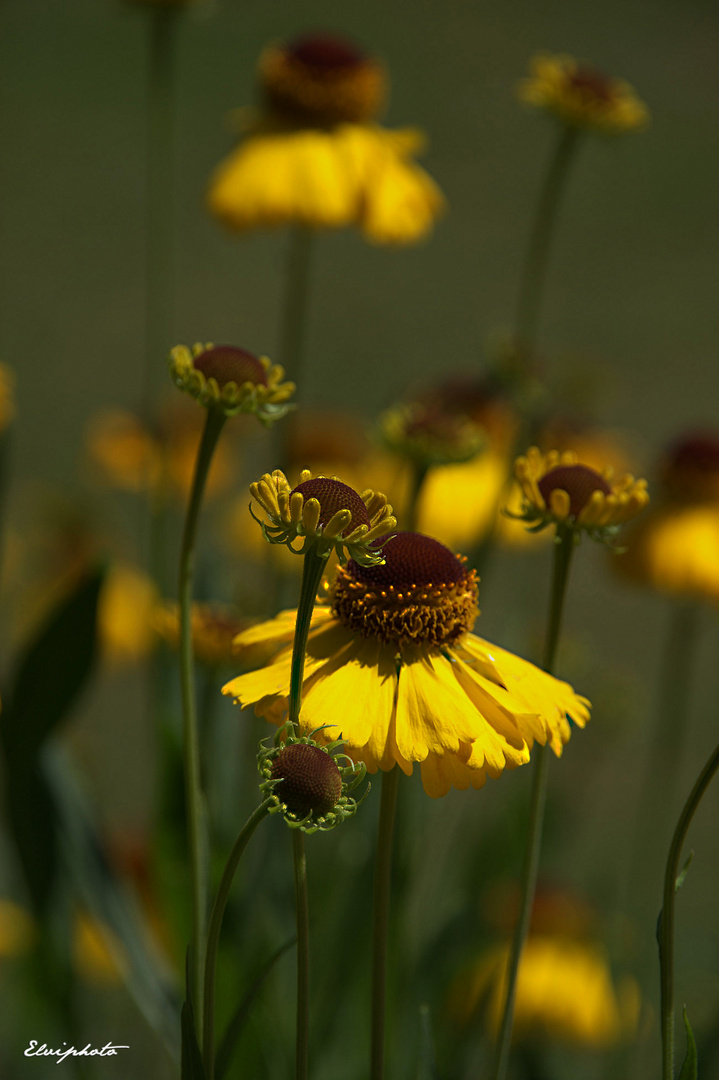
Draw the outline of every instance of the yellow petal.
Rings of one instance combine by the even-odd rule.
[[[450,662],[440,654],[414,651],[414,655],[405,649],[402,657],[410,662],[403,663],[400,673],[397,703],[396,735],[398,750],[408,761],[423,761],[429,753],[458,752],[460,741],[471,743],[478,734],[480,717],[473,705],[461,690],[453,676]]]

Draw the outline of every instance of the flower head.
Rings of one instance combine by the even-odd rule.
[[[361,495],[336,477],[312,476],[308,469],[302,471],[298,485],[292,489],[283,472],[278,470],[266,475],[250,487],[251,495],[269,517],[271,524],[260,522],[266,541],[275,544],[287,544],[294,553],[304,554],[312,547],[321,557],[327,557],[335,549],[341,562],[349,556],[364,565],[373,565],[383,561],[381,547],[372,543],[390,532],[397,524],[384,494],[367,489]],[[299,549],[291,546],[298,538],[301,542]]]
[[[209,343],[205,345],[195,344],[191,350],[184,346],[177,346],[171,350],[168,360],[173,380],[178,387],[191,395],[207,408],[218,407],[229,417],[237,413],[252,413],[267,426],[284,415],[294,406],[287,404],[296,386],[290,382],[282,382],[285,373],[280,365],[274,365],[264,356],[259,358],[239,347]]]
[[[272,46],[263,53],[259,66],[259,85],[264,107],[246,127],[240,146],[216,169],[207,192],[210,212],[231,228],[241,230],[296,223],[310,228],[340,228],[357,224],[372,243],[405,244],[416,242],[428,233],[445,204],[438,187],[413,158],[424,146],[424,137],[414,129],[388,130],[372,122],[386,95],[386,78],[382,66],[345,39],[321,33],[286,46]]]
[[[198,661],[209,667],[217,667],[227,664],[237,656],[233,646],[233,639],[251,624],[251,620],[239,618],[232,608],[212,603],[194,603],[191,609],[191,630],[193,651]],[[174,603],[163,603],[155,609],[153,621],[157,633],[173,648],[178,648],[180,633],[178,606]]]
[[[374,118],[382,107],[386,94],[386,77],[383,67],[374,59],[365,55],[355,44],[337,35],[322,33],[304,37],[285,45],[273,45],[264,50],[259,63],[259,80],[262,92],[269,108],[286,122],[315,127],[331,126],[343,122],[365,122]]]
[[[344,754],[334,752],[343,744],[340,739],[323,746],[315,742],[312,736],[296,737],[286,725],[278,733],[271,747],[262,749],[258,757],[258,768],[262,779],[260,790],[271,799],[270,813],[281,813],[289,826],[310,834],[319,831],[327,831],[354,813],[368,792],[368,787],[358,802],[351,793],[364,778],[366,771],[364,764],[356,764]]]
[[[592,538],[602,541],[610,540],[616,533],[619,526],[640,512],[649,501],[645,480],[636,480],[629,473],[614,483],[610,467],[601,472],[578,462],[576,454],[570,451],[542,453],[535,447],[531,447],[525,456],[520,456],[515,463],[515,476],[522,490],[523,500],[522,513],[518,516],[537,531],[551,525],[586,531]]]
[[[570,56],[541,54],[532,59],[530,76],[518,85],[518,97],[524,102],[552,113],[569,126],[598,132],[604,134],[622,134],[644,129],[649,121],[649,110],[626,81],[605,75],[593,67]]]
[[[434,466],[467,462],[476,457],[487,445],[487,436],[483,429],[468,417],[449,413],[440,408],[416,402],[388,410],[380,417],[379,424],[381,440],[388,449],[421,465]]]
[[[614,568],[622,577],[654,588],[667,594],[719,601],[719,437],[715,433],[703,431],[690,433],[674,442],[665,455],[661,467],[660,495],[656,505],[631,528],[623,542],[624,555]]]
[[[399,533],[384,543],[384,565],[365,566],[353,559],[338,570],[327,604],[315,606],[306,654],[300,726],[303,731],[316,731],[318,741],[342,736],[351,759],[364,762],[370,772],[398,766],[409,775],[415,762],[420,764],[424,789],[433,797],[444,795],[452,788],[481,788],[487,778],[527,762],[535,739],[560,754],[571,733],[568,715],[580,727],[588,720],[588,702],[563,683],[523,660],[471,634],[477,614],[477,574],[440,542],[418,533]],[[255,712],[280,725],[287,717],[294,615],[287,611],[270,622],[252,628],[237,637],[238,657],[261,641],[274,643],[278,651],[267,667],[232,679],[222,690],[243,705],[255,704]]]
[[[556,1040],[598,1049],[614,1045],[636,1028],[638,989],[633,979],[626,978],[615,988],[606,951],[591,940],[577,940],[560,933],[530,936],[522,953],[516,987],[515,1026],[518,1035],[541,1032]],[[482,998],[487,998],[486,1025],[491,1034],[499,1030],[506,988],[510,949],[509,944],[491,948],[466,975],[457,982],[452,997],[452,1011],[460,1022],[469,1022]]]

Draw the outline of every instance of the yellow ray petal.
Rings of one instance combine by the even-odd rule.
[[[458,752],[460,740],[470,744],[479,734],[480,717],[473,705],[461,690],[453,676],[450,662],[437,652],[424,652],[405,649],[403,655],[404,662],[400,673],[397,703],[396,732],[397,746],[402,756],[411,761],[423,761],[429,753]]]
[[[424,790],[431,798],[439,798],[447,794],[452,787],[462,790],[467,790],[470,786],[476,789],[483,787],[486,781],[487,774],[484,768],[471,768],[457,756],[450,754],[437,755],[431,752],[421,764],[421,773]]]

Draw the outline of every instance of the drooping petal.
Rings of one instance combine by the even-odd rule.
[[[400,673],[397,703],[396,734],[397,744],[400,754],[409,761],[423,761],[430,752],[441,754],[446,752],[457,753],[460,742],[471,743],[478,736],[480,717],[470,700],[461,690],[452,674],[450,662],[437,650],[403,649],[403,663]]]

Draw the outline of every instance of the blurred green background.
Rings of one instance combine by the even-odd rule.
[[[210,219],[202,205],[208,174],[234,143],[226,122],[229,110],[254,101],[254,65],[264,43],[322,27],[344,32],[387,61],[393,83],[386,124],[421,126],[431,140],[424,163],[446,194],[450,210],[426,244],[400,251],[370,246],[353,231],[321,236],[313,267],[306,370],[299,392],[302,405],[355,410],[368,419],[408,390],[443,375],[476,370],[485,362],[487,339],[511,325],[520,266],[533,206],[553,141],[552,121],[517,104],[513,89],[535,51],[570,52],[630,81],[652,111],[652,127],[641,135],[612,140],[586,138],[570,181],[550,264],[541,339],[550,386],[578,385],[603,424],[627,430],[640,467],[650,474],[661,445],[686,428],[717,427],[719,83],[719,13],[712,3],[651,2],[470,4],[456,0],[350,4],[229,2],[191,6],[178,34],[176,263],[177,289],[173,341],[224,340],[275,356],[286,233],[231,236]],[[82,433],[91,414],[106,406],[140,407],[144,359],[145,91],[148,48],[146,10],[111,0],[3,0],[0,17],[0,358],[17,372],[18,417],[14,437],[9,520],[50,493],[75,501],[102,523],[104,510],[88,492]],[[639,783],[656,702],[655,686],[670,605],[660,598],[621,586],[606,572],[606,552],[586,543],[577,561],[567,614],[568,641],[559,670],[596,703],[592,722],[552,768],[553,806],[545,849],[546,873],[587,893],[602,910],[615,960],[641,953],[633,934],[653,935],[653,924],[625,929],[635,882],[654,883],[654,916],[660,906],[661,866],[629,867]],[[477,907],[483,869],[466,861],[504,843],[508,799],[521,807],[528,783],[524,770],[477,793],[453,793],[437,805],[412,792],[416,874],[407,905],[418,939]],[[143,694],[137,678],[105,676],[88,693],[70,734],[102,821],[140,827],[150,821],[156,801],[156,744],[137,703]],[[690,837],[696,860],[678,903],[677,991],[706,1044],[719,1035],[719,874],[716,843],[719,790],[709,792]],[[499,555],[481,594],[481,635],[535,656],[548,587],[549,552]],[[671,820],[716,739],[718,686],[716,612],[705,611],[685,755],[679,763]],[[357,832],[358,855],[343,838],[346,864],[366,860],[374,806]],[[659,1049],[655,1025],[634,1076],[655,1075]],[[133,1063],[105,1062],[96,1075],[151,1076],[133,1054]],[[407,1016],[434,992],[425,972],[424,983],[412,989]],[[54,1075],[47,1064],[20,1061],[18,1077]],[[594,1066],[569,1062],[574,1077],[594,1077]],[[17,888],[9,852],[2,879]],[[126,1042],[108,1019],[107,1037]]]

